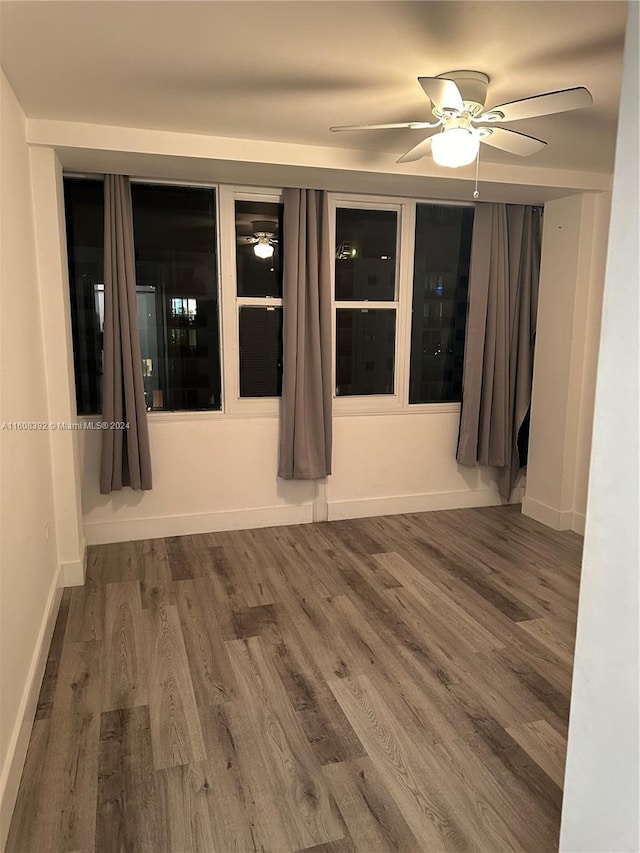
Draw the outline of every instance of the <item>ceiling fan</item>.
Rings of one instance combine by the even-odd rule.
[[[243,235],[238,237],[238,243],[244,245],[253,245],[254,254],[261,259],[267,259],[272,257],[274,253],[274,248],[278,241],[276,236],[277,230],[277,223],[273,221],[260,221],[252,221],[251,226],[253,233],[247,236]]]
[[[542,94],[484,109],[489,79],[488,75],[477,71],[462,70],[449,72],[433,77],[419,77],[418,81],[431,102],[435,122],[413,122],[386,124],[335,126],[331,131],[397,128],[416,129],[435,129],[432,133],[399,158],[398,163],[414,162],[430,153],[438,165],[454,168],[469,165],[477,158],[480,142],[519,156],[529,156],[543,149],[547,143],[529,135],[495,125],[524,119],[583,108],[593,104],[591,93],[585,87],[576,87]]]

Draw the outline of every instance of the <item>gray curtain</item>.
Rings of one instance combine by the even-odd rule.
[[[475,212],[472,243],[467,324],[464,364],[462,406],[457,458],[460,464],[496,466],[499,470],[498,483],[501,495],[508,500],[523,462],[518,451],[518,435],[530,408],[537,305],[541,238],[541,210],[527,206],[490,203],[478,203]]]
[[[331,267],[333,260],[330,239],[328,203],[326,192],[301,189],[285,189],[283,195],[284,207],[283,238],[283,378],[280,433],[279,478],[297,480],[320,479],[331,473],[332,424],[331,344]]]
[[[128,485],[137,490],[147,490],[152,488],[151,463],[136,306],[136,288],[132,206],[130,185],[128,177],[106,174],[104,185],[105,202],[104,213],[104,363],[102,420],[109,423],[127,423],[126,429],[105,429],[102,433],[102,445],[100,489],[104,495]]]

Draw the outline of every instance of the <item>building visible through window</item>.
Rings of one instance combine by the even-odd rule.
[[[136,275],[137,309],[146,404],[149,410],[219,410],[221,406],[220,351],[218,304],[217,242],[215,189],[134,183],[132,190]],[[102,340],[104,321],[104,198],[102,181],[65,178],[65,198],[77,406],[78,414],[96,414],[101,412],[102,372]]]
[[[461,401],[470,253],[474,208],[448,205],[418,204],[416,208],[416,222],[414,263],[409,404]]]

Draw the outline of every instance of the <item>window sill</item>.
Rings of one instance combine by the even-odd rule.
[[[379,415],[398,415],[402,416],[413,415],[459,414],[461,409],[461,403],[432,403],[428,404],[418,404],[394,407],[383,408],[374,406],[366,407],[362,406],[350,408],[344,406],[334,407],[334,417],[374,416]]]

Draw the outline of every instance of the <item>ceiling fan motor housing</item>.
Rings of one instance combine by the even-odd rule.
[[[490,79],[487,75],[481,72],[470,70],[457,70],[437,75],[437,78],[453,80],[456,84],[464,101],[465,109],[474,117],[482,113],[484,109],[488,86]]]

